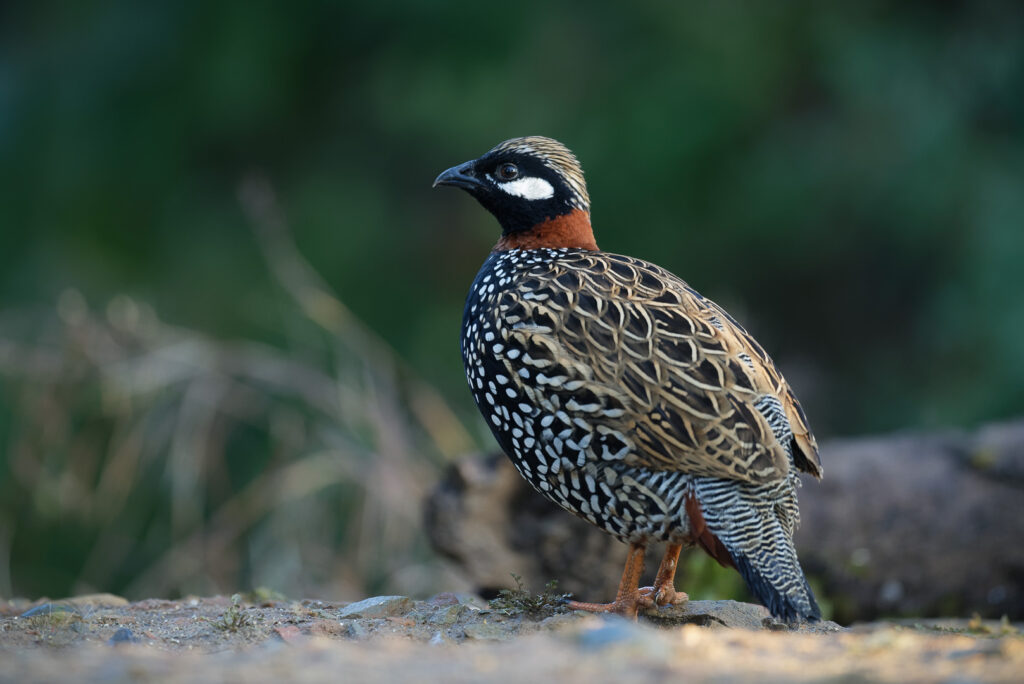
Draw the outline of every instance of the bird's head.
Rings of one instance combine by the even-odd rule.
[[[440,174],[433,185],[449,185],[465,189],[496,217],[502,228],[502,237],[495,249],[555,247],[597,248],[590,225],[590,202],[580,164],[570,150],[557,141],[546,137],[532,136],[508,140],[499,144],[482,156],[449,169]]]

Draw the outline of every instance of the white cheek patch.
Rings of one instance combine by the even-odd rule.
[[[554,196],[554,188],[550,183],[542,178],[536,177],[524,177],[513,181],[496,183],[498,187],[509,194],[518,197],[529,200],[538,200],[549,199]]]

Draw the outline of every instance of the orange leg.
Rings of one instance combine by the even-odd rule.
[[[688,597],[685,593],[676,591],[674,585],[674,579],[677,568],[678,559],[682,546],[678,544],[669,544],[659,567],[653,586],[640,588],[641,604],[646,605],[655,605],[660,606],[681,604],[687,601]]]
[[[639,606],[645,602],[641,596],[638,587],[640,578],[643,572],[646,546],[637,542],[630,545],[623,574],[620,583],[615,601],[607,604],[587,603],[571,601],[567,604],[570,609],[594,612],[611,612],[636,620]]]

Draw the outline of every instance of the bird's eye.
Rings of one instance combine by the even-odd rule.
[[[503,163],[498,165],[495,171],[495,174],[498,179],[502,181],[511,181],[516,179],[519,175],[519,169],[514,163]]]

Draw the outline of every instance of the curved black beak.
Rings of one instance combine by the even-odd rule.
[[[448,169],[440,174],[433,183],[433,188],[442,185],[448,185],[462,188],[468,190],[472,190],[480,188],[483,184],[476,176],[473,168],[475,161],[469,161]]]

